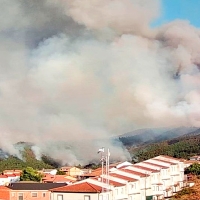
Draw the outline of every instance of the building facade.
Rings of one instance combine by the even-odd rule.
[[[115,167],[110,168],[109,173],[110,174],[104,175],[99,174],[98,176],[89,178],[78,182],[70,186],[66,186],[63,188],[52,190],[52,200],[66,200],[73,197],[74,200],[93,200],[94,198],[103,200],[147,200],[145,199],[160,200],[165,198],[169,198],[186,186],[186,178],[184,175],[184,163],[182,160],[167,156],[160,155],[151,159],[135,164],[121,165],[119,168]],[[93,186],[101,188],[94,194],[84,193],[79,190],[79,184],[92,184]],[[58,195],[62,194],[62,198]],[[72,193],[72,187],[74,191]]]

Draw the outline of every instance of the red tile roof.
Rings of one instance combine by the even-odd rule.
[[[21,170],[15,169],[17,170],[4,170],[3,173],[11,173],[18,172],[19,173],[23,171]]]
[[[0,186],[0,199],[5,200],[10,200],[10,189],[4,186]]]
[[[44,183],[45,182],[54,182],[52,183],[61,182],[73,182],[72,179],[67,178],[67,175],[48,175],[46,176],[42,179]]]
[[[122,169],[127,167],[127,164],[126,166],[122,166],[117,169]],[[132,165],[131,164],[131,166],[132,166]]]
[[[158,156],[155,158],[160,157],[161,157],[174,160],[178,161],[182,161],[182,159],[180,159],[172,157],[165,155],[162,155]]]
[[[110,180],[109,181],[109,185],[111,185],[117,187],[124,186],[126,184],[122,184],[122,183]]]
[[[16,177],[16,175],[14,174],[6,174],[7,177]]]
[[[115,181],[111,180],[109,180],[109,185],[111,185],[115,187],[118,187],[126,185],[125,184]],[[104,178],[103,181],[104,183],[108,183],[106,181],[109,179]],[[96,178],[92,178],[92,179],[99,180],[99,177],[94,177]],[[101,180],[98,182],[103,182]]]
[[[134,182],[138,180],[138,179],[133,178],[126,176],[113,173],[108,174],[113,177],[114,177],[125,180],[130,182]]]
[[[11,174],[16,174],[14,175],[20,176],[22,172],[22,170],[4,170],[3,173],[4,175]]]
[[[136,175],[142,177],[146,177],[150,175],[143,173],[135,171],[128,169],[122,169],[122,171]]]
[[[172,162],[164,160],[157,158],[153,158],[153,160],[154,160],[165,163],[173,165],[176,165],[177,163]]]
[[[137,165],[135,165],[132,167],[140,169],[154,173],[155,171],[156,173],[160,171],[161,170],[158,170],[150,168]]]
[[[155,164],[150,162],[145,161],[142,163],[145,163],[149,165],[150,165],[164,169],[170,168],[169,167],[162,165]]]
[[[90,173],[86,173],[81,176],[84,176],[91,177],[100,176],[102,173],[102,168],[98,168],[94,170]],[[105,170],[105,169],[104,168],[104,170]]]
[[[58,176],[55,176],[54,182],[62,182],[62,181],[66,182],[70,182],[73,180],[71,180],[65,177],[67,176],[63,175],[65,176],[61,175],[56,175]]]
[[[188,160],[184,161],[184,164],[192,164],[196,163],[200,164],[200,161],[194,160]]]
[[[0,178],[8,178],[8,176],[6,175],[0,175]]]
[[[3,190],[8,190],[6,191],[10,190],[12,190],[5,186],[0,186],[0,192]]]
[[[20,173],[17,172],[13,173],[14,175],[19,176],[22,174]]]
[[[72,185],[70,185],[62,187],[52,189],[50,190],[54,192],[58,192],[75,193],[100,193],[102,191],[102,187],[89,183],[85,182],[81,183],[79,183]]]

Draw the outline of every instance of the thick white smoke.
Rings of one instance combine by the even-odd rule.
[[[129,159],[129,155],[122,147],[119,142],[111,140],[113,136],[143,127],[180,126],[199,126],[200,114],[199,72],[200,66],[200,31],[185,21],[175,21],[155,29],[150,29],[150,24],[159,14],[160,1],[156,0],[127,0],[123,1],[115,0],[73,0],[53,0],[38,1],[32,0],[2,0],[0,8],[1,17],[0,30],[0,61],[0,129],[2,137],[0,143],[2,148],[13,154],[14,150],[11,144],[21,141],[32,142],[36,145],[33,149],[36,153],[38,159],[43,152],[57,159],[61,159],[63,163],[76,164],[82,164],[99,159],[96,152],[100,147],[109,147],[112,159]]]

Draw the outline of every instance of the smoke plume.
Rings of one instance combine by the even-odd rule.
[[[183,126],[200,126],[200,92],[199,88],[200,82],[200,31],[185,21],[175,21],[156,28],[151,28],[151,24],[160,14],[161,7],[159,0],[100,0],[42,0],[2,0],[0,8],[1,17],[0,30],[0,129],[1,135],[0,146],[5,150],[11,153],[16,153],[12,145],[20,140],[35,143],[33,149],[38,159],[44,153],[70,164],[85,164],[89,162],[98,160],[97,150],[102,147],[110,148],[112,160],[122,160],[129,159],[129,155],[119,142],[112,139],[116,135],[144,127]]]

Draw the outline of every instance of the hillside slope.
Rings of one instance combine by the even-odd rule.
[[[157,142],[162,142],[160,141],[168,140],[182,136],[188,135],[189,136],[190,134],[195,135],[199,133],[200,133],[200,129],[196,127],[179,127],[175,128],[166,128],[146,129],[142,129],[127,133],[119,136],[120,141],[127,147],[129,148],[132,146],[138,146],[142,144],[149,144]]]
[[[195,183],[196,184],[192,187],[182,191],[178,193],[172,198],[170,199],[173,200],[200,200],[200,179],[198,177],[194,176],[193,177],[191,181]]]
[[[165,140],[165,141],[148,144],[146,144],[140,145],[136,147],[132,146],[133,147],[128,148],[130,153],[132,157],[135,162],[140,161],[138,162],[157,156],[161,154],[172,156],[178,158],[183,158],[187,159],[194,155],[199,154],[200,154],[200,134],[196,135],[191,135],[187,134],[187,136],[183,136],[179,137],[169,140]]]

